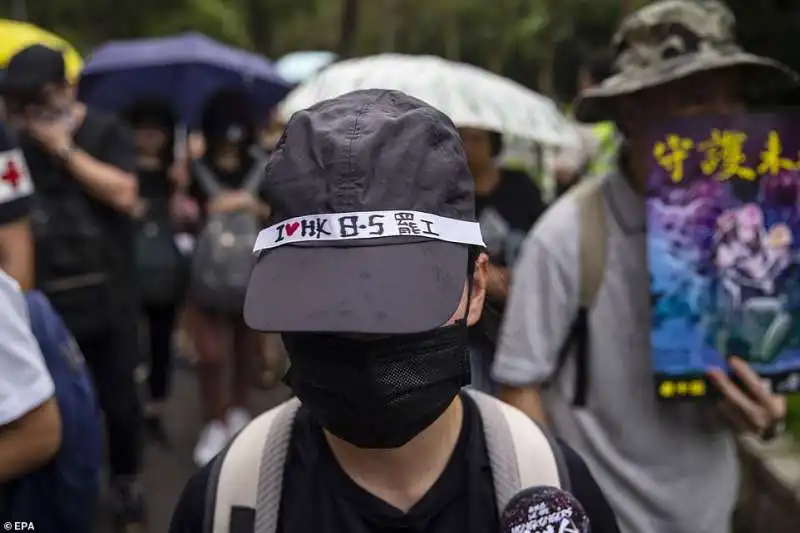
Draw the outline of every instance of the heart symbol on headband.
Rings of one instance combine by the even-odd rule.
[[[288,236],[291,236],[296,232],[300,225],[298,221],[293,223],[289,224],[286,225],[286,232]]]

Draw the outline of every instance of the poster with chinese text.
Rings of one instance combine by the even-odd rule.
[[[710,368],[729,368],[726,362],[731,355],[743,358],[770,383],[775,392],[783,394],[800,391],[800,114],[786,113],[679,119],[663,125],[652,134],[652,153],[647,192],[648,237],[647,245],[652,311],[651,347],[658,396],[665,399],[696,398],[707,396],[711,390],[705,376]]]

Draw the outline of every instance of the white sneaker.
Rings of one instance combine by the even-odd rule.
[[[229,438],[232,438],[240,432],[244,427],[248,425],[252,418],[250,414],[246,409],[239,407],[228,409],[226,416],[226,420]]]
[[[218,453],[222,451],[229,441],[228,431],[226,425],[220,421],[212,421],[204,427],[200,434],[193,456],[196,465],[201,468],[211,461]]]

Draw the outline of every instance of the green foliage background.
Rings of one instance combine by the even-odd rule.
[[[12,17],[23,4],[29,20],[67,38],[84,53],[106,40],[162,35],[194,29],[234,45],[254,50],[274,59],[290,51],[320,49],[340,51],[347,55],[364,55],[389,51],[417,54],[430,53],[468,62],[502,73],[544,93],[569,102],[574,95],[577,66],[586,53],[606,46],[622,14],[648,2],[646,0],[24,0],[7,0],[0,4],[0,16]],[[729,0],[740,21],[740,35],[748,49],[778,58],[800,67],[800,47],[796,46],[793,28],[800,27],[800,2],[789,0]]]

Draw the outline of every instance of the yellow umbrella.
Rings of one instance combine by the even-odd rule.
[[[23,22],[5,19],[0,19],[0,68],[5,68],[12,57],[21,50],[35,44],[41,44],[62,51],[64,56],[67,79],[72,83],[76,82],[83,64],[82,59],[76,50],[66,41],[61,38],[34,25]]]

